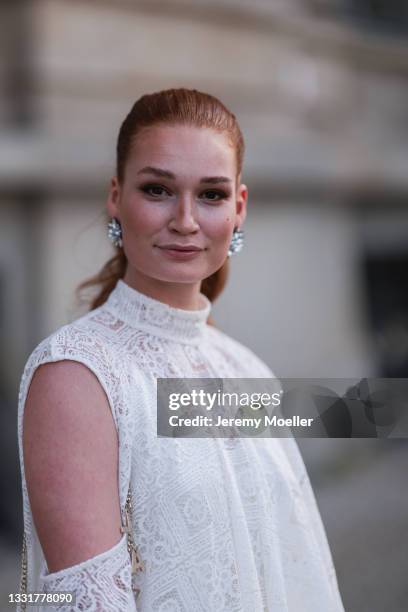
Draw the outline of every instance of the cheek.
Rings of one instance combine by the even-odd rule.
[[[207,218],[203,222],[205,229],[206,233],[214,239],[223,240],[229,240],[233,230],[233,220],[232,216],[227,214],[225,212],[218,215],[213,215]]]
[[[163,212],[158,208],[150,206],[146,206],[143,202],[134,202],[132,206],[128,208],[124,217],[125,229],[135,235],[139,235],[148,234],[156,231],[161,228],[164,222],[164,217]]]

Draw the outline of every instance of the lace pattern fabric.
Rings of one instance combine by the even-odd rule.
[[[69,604],[63,604],[53,608],[59,612],[67,612],[91,610],[95,612],[116,612],[120,611],[137,612],[134,595],[131,588],[131,570],[129,556],[127,548],[126,535],[124,535],[117,544],[107,551],[100,554],[87,561],[57,572],[40,574],[40,582],[42,586],[42,592],[46,593],[65,592],[69,591],[75,593],[75,605]],[[48,605],[46,610],[51,610]]]
[[[120,281],[105,304],[54,333],[37,347],[28,361],[22,379],[19,400],[19,444],[23,491],[24,518],[28,556],[28,590],[63,588],[77,591],[77,610],[123,610],[148,612],[344,612],[326,535],[303,462],[294,439],[209,438],[175,439],[157,437],[156,393],[158,377],[176,377],[275,378],[270,369],[249,349],[217,329],[206,324],[211,304],[202,295],[202,308],[194,312],[175,309],[141,294]],[[24,403],[33,373],[40,363],[71,358],[82,362],[94,372],[106,392],[118,432],[119,446],[119,497],[123,513],[129,482],[132,486],[133,536],[146,570],[136,575],[135,586],[141,590],[136,604],[130,599],[130,562],[121,543],[109,551],[74,567],[46,576],[46,565],[32,518],[25,480],[21,441]]]

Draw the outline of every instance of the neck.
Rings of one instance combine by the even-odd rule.
[[[202,308],[202,304],[200,296],[201,281],[194,283],[178,283],[162,281],[136,273],[128,268],[123,279],[124,282],[141,293],[175,308],[194,311]]]

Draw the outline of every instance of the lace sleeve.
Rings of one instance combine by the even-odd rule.
[[[44,611],[58,610],[58,612],[77,612],[81,611],[104,612],[137,612],[135,597],[131,585],[131,562],[127,547],[126,533],[117,544],[108,550],[80,563],[53,573],[40,574],[40,579],[42,586],[42,592],[48,593],[63,592],[72,592],[74,599],[70,604],[65,603],[43,607]]]

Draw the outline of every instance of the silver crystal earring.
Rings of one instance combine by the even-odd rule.
[[[122,242],[122,229],[120,224],[116,218],[112,218],[108,225],[108,236],[111,241],[115,247],[122,247],[123,243]]]
[[[244,231],[238,228],[235,228],[233,233],[228,252],[228,258],[232,255],[241,251],[243,247],[244,241]]]

